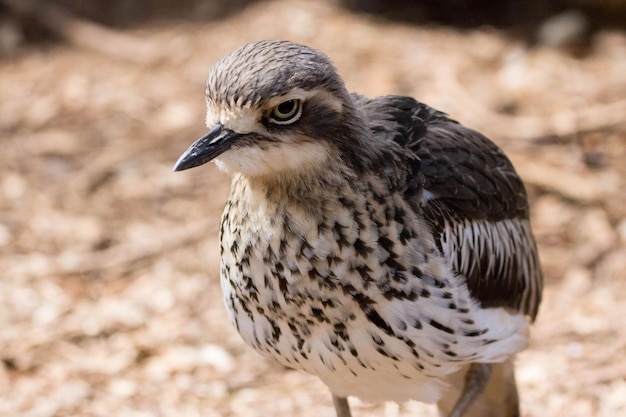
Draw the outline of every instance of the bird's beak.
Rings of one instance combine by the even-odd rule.
[[[195,167],[207,163],[229,149],[232,143],[240,134],[226,128],[219,122],[206,134],[194,142],[180,157],[174,166],[174,171],[180,171]]]

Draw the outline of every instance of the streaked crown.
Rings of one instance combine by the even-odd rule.
[[[235,103],[241,106],[255,106],[274,97],[287,94],[294,89],[301,89],[305,91],[321,88],[332,90],[343,88],[343,84],[327,56],[319,51],[303,45],[287,41],[275,41],[271,40],[248,44],[243,46],[220,59],[210,70],[206,86],[207,99],[211,101],[231,104]]]

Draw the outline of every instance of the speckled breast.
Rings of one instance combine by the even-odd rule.
[[[459,368],[462,363],[475,361],[485,356],[485,345],[501,341],[503,337],[490,331],[477,306],[471,301],[466,286],[454,275],[426,233],[419,232],[427,227],[399,196],[382,199],[354,192],[304,208],[285,201],[268,201],[263,194],[256,195],[243,184],[235,184],[224,212],[221,230],[221,280],[225,302],[232,322],[246,342],[262,354],[275,359],[285,365],[317,375],[337,394],[401,400],[411,398],[426,401],[436,400],[438,389],[430,377],[446,375]],[[381,391],[380,383],[394,384],[407,379],[424,386],[423,395]]]

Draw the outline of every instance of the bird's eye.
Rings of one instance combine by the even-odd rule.
[[[297,120],[301,113],[301,100],[296,99],[292,99],[283,102],[274,107],[271,112],[270,120],[275,123],[279,124],[283,124],[292,123]]]

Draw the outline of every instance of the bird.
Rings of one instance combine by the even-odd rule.
[[[228,317],[246,344],[264,356],[285,366],[317,376],[330,390],[337,417],[351,417],[348,397],[355,396],[368,401],[419,401],[436,405],[442,417],[511,417],[520,415],[514,368],[515,355],[529,345],[530,327],[538,314],[543,282],[537,247],[530,224],[528,199],[524,184],[505,154],[492,140],[411,97],[392,95],[370,98],[349,91],[332,62],[322,51],[290,41],[266,40],[244,45],[220,59],[210,68],[205,88],[208,133],[192,143],[173,166],[176,172],[213,162],[232,179],[220,226],[220,281]]]

